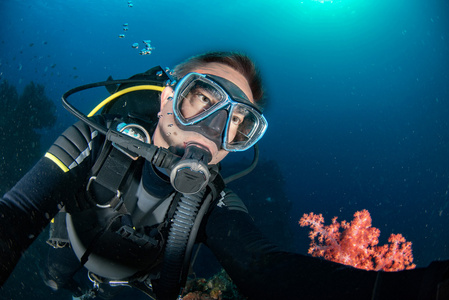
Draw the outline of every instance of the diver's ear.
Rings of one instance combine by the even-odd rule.
[[[169,100],[170,97],[172,99],[174,92],[173,88],[169,87],[171,86],[166,86],[162,92],[161,93],[161,106],[160,108],[161,112],[163,108],[167,103],[171,102]]]

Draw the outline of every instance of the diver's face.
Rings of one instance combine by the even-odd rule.
[[[171,98],[173,95],[173,89],[167,86],[161,94],[161,110],[159,116],[159,121],[153,137],[155,146],[167,148],[171,146],[178,148],[185,148],[187,144],[194,142],[203,146],[209,150],[212,155],[212,159],[210,164],[216,164],[222,160],[228,153],[228,152],[222,149],[218,149],[216,143],[215,143],[199,133],[192,131],[186,131],[179,128],[175,121],[173,111],[173,104]],[[210,63],[191,71],[196,73],[215,75],[226,79],[237,85],[246,95],[251,102],[254,102],[252,93],[249,85],[244,76],[229,66],[218,63]]]

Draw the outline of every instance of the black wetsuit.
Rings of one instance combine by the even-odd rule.
[[[214,202],[202,222],[197,240],[208,246],[243,294],[250,299],[437,299],[437,285],[449,278],[449,262],[436,262],[425,268],[392,273],[365,271],[308,256],[281,251],[277,246],[268,241],[254,225],[252,219],[239,199],[228,191],[229,197]],[[14,268],[21,255],[30,245],[64,205],[77,202],[80,191],[85,189],[89,172],[97,159],[104,142],[104,137],[80,122],[67,130],[52,147],[64,149],[66,157],[58,157],[69,169],[66,173],[60,167],[47,157],[42,158],[0,201],[0,284],[5,281]],[[165,187],[158,192],[165,193]]]

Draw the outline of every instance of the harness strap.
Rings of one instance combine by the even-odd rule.
[[[110,143],[104,147],[97,162],[100,161],[100,163],[96,163],[92,169],[91,176],[87,185],[86,190],[88,196],[95,205],[102,208],[111,207],[117,211],[121,210],[126,212],[126,208],[124,208],[121,189],[125,182],[131,166],[134,160],[120,150],[114,147]],[[92,187],[96,192],[91,191]],[[95,197],[91,196],[95,193]]]
[[[94,173],[89,180],[86,190],[90,198],[91,196],[90,189],[92,184],[97,184],[114,193],[114,196],[107,198],[98,199],[98,195],[93,200],[97,205],[98,207],[105,208],[110,207],[114,209],[118,214],[109,220],[105,227],[100,230],[87,248],[80,260],[80,265],[78,269],[80,269],[85,265],[88,260],[90,255],[97,245],[96,241],[97,241],[108,231],[111,226],[117,219],[122,218],[122,222],[128,223],[132,222],[126,207],[123,203],[122,195],[120,189],[124,181],[132,163],[133,159],[121,151],[117,149],[110,144],[105,144],[98,160],[103,163],[99,164],[96,163],[92,169],[99,174]],[[132,227],[132,224],[127,224],[131,227]]]
[[[100,169],[96,177],[96,182],[109,190],[114,192],[120,189],[122,182],[128,171],[133,161],[130,157],[114,147],[113,146],[107,158]]]
[[[104,162],[107,158],[109,153],[112,148],[111,146],[112,144],[110,141],[106,140],[105,140],[102,146],[102,148],[98,157],[95,161],[95,162],[90,171],[91,174],[98,174],[99,171]]]

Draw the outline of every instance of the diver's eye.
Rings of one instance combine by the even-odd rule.
[[[202,103],[203,104],[210,104],[211,102],[211,100],[203,94],[198,92],[196,93],[195,94],[195,99]]]
[[[232,120],[231,120],[234,125],[238,125],[242,123],[242,119],[238,116],[234,115],[233,117],[232,115]]]

